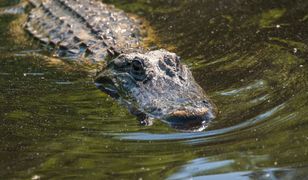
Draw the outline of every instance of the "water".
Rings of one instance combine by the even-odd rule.
[[[147,19],[156,33],[156,37],[149,40],[149,45],[166,48],[177,52],[191,68],[195,77],[218,107],[219,115],[204,132],[192,133],[179,132],[159,122],[150,127],[139,126],[136,119],[114,101],[94,87],[92,78],[88,76],[84,66],[63,62],[46,54],[40,45],[20,29],[26,15],[0,15],[0,173],[1,179],[184,179],[271,179],[304,179],[308,177],[308,60],[308,2],[301,0],[252,1],[238,0],[211,0],[157,1],[137,0],[127,1],[109,0],[110,3]],[[18,1],[0,0],[0,7],[12,5]]]

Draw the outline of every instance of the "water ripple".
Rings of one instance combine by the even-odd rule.
[[[188,140],[186,143],[192,144],[209,141],[213,141],[213,137],[241,130],[250,127],[254,126],[259,123],[266,120],[267,119],[285,108],[285,104],[284,103],[282,104],[277,106],[261,114],[242,123],[226,128],[215,130],[203,132],[185,133],[179,133],[163,134],[141,133],[115,133],[107,134],[105,135],[110,135],[122,140],[126,140],[147,141],[165,141],[184,140]]]

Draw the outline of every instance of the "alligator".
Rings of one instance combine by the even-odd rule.
[[[148,125],[152,124],[152,120],[159,119],[177,129],[184,130],[203,130],[211,120],[215,118],[216,110],[215,106],[206,95],[203,89],[196,82],[191,72],[187,66],[181,63],[180,57],[176,54],[163,49],[154,50],[150,50],[142,46],[142,40],[140,20],[111,5],[108,5],[96,0],[29,0],[32,7],[25,25],[25,30],[44,44],[52,46],[56,55],[60,57],[75,60],[85,59],[90,62],[95,63],[105,62],[106,66],[98,72],[94,80],[97,88],[114,98],[122,105],[123,105],[134,115],[138,118],[141,124]]]

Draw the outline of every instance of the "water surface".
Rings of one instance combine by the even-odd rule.
[[[219,109],[218,118],[213,121],[205,131],[194,133],[177,131],[158,121],[151,127],[140,126],[135,118],[113,100],[95,88],[84,66],[72,63],[58,63],[63,61],[52,57],[34,40],[20,28],[26,15],[0,15],[0,176],[4,179],[137,179],[224,179],[304,179],[308,177],[308,25],[308,2],[303,0],[262,0],[258,1],[234,0],[206,0],[202,1],[190,0],[176,1],[150,0],[132,0],[128,1],[110,0],[108,2],[148,20],[156,35],[150,46],[169,49],[181,55],[185,63],[190,66],[198,83],[203,87]],[[13,5],[19,1],[0,0],[0,8]]]

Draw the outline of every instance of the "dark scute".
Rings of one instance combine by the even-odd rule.
[[[174,67],[176,65],[174,61],[173,60],[172,56],[168,55],[165,55],[164,58],[164,62],[168,65],[172,67]]]
[[[163,70],[166,74],[167,75],[171,77],[174,77],[175,75],[175,71],[171,68],[169,67],[171,66],[167,66],[167,64],[160,60],[159,62],[159,66],[161,70]]]

